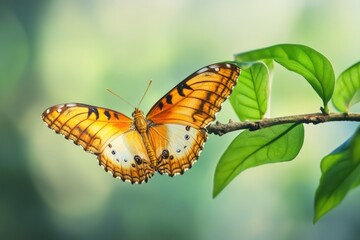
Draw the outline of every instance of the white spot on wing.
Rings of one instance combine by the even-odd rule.
[[[202,73],[208,70],[208,69],[209,68],[205,67],[201,69],[196,72],[198,74]]]

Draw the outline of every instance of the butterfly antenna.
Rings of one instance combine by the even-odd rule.
[[[129,102],[122,97],[111,90],[107,88],[106,89],[106,90],[123,101],[129,105],[134,109],[135,107]]]
[[[138,108],[139,108],[141,103],[143,100],[146,94],[147,93],[150,86],[152,82],[152,80],[150,80],[148,85],[140,101],[139,102],[137,109]]]

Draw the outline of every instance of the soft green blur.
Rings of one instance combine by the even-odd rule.
[[[304,146],[298,157],[292,162],[263,166],[245,171],[230,184],[216,199],[212,199],[213,176],[216,164],[226,147],[237,134],[233,133],[220,137],[211,135],[197,164],[182,176],[171,178],[157,174],[147,184],[133,185],[114,179],[97,165],[96,158],[48,129],[40,118],[41,112],[51,105],[69,102],[79,102],[112,108],[129,115],[133,110],[126,104],[104,90],[110,88],[136,106],[151,78],[153,83],[141,106],[145,113],[159,97],[192,72],[208,64],[232,59],[233,54],[280,43],[298,43],[307,45],[323,53],[333,63],[336,75],[360,59],[360,0],[334,0],[216,1],[115,0],[63,1],[13,1],[0,2],[0,214],[0,239],[100,239],[276,239],[359,239],[360,229],[359,190],[352,191],[340,205],[316,224],[312,224],[314,194],[320,178],[320,160],[348,138],[356,130],[357,123],[329,123],[316,126],[306,126]],[[270,116],[278,116],[319,111],[322,102],[306,81],[276,66],[272,87]],[[227,102],[218,117],[222,122],[237,118]]]

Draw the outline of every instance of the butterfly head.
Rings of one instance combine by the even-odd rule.
[[[147,125],[148,125],[146,120],[142,111],[137,108],[135,108],[135,110],[132,114],[132,115],[134,119],[134,123],[136,128],[139,133],[143,133],[147,131]]]
[[[144,115],[144,114],[139,108],[135,108],[134,112],[132,114],[133,119],[134,118],[138,118]]]

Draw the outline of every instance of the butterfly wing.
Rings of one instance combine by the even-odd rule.
[[[114,177],[118,177],[125,181],[128,181],[132,183],[140,183],[144,181],[146,182],[154,173],[155,169],[151,164],[144,145],[140,135],[137,131],[132,130],[122,134],[118,136],[108,143],[102,153],[98,155],[99,163],[104,166],[105,170],[109,170],[113,175]]]
[[[100,165],[102,165],[106,171],[110,171],[114,177],[118,177],[125,181],[126,180],[139,183],[146,180],[153,175],[154,171],[148,163],[147,154],[140,135],[132,126],[133,120],[118,112],[108,109],[82,104],[73,103],[69,104],[57,105],[45,110],[42,116],[43,121],[52,129],[57,133],[64,135],[68,139],[72,140],[76,144],[82,146],[85,150],[97,155]]]
[[[160,124],[149,129],[149,133],[150,139],[153,144],[157,158],[157,170],[160,174],[165,173],[171,176],[178,174],[182,174],[192,166],[198,158],[205,142],[207,137],[207,132],[203,129],[197,129],[189,126],[185,126],[178,124]]]
[[[215,114],[221,109],[221,105],[229,96],[233,88],[236,84],[240,69],[236,65],[225,63],[220,63],[207,66],[197,71],[180,83],[158,101],[151,109],[147,115],[147,119],[154,123],[149,130],[149,136],[153,144],[158,161],[157,170],[161,173],[166,173],[172,176],[178,173],[182,173],[193,165],[197,159],[202,149],[207,137],[205,127],[215,119]]]
[[[230,95],[234,86],[235,86],[241,69],[235,65],[227,63],[220,63],[207,66],[197,71],[181,82],[165,95],[152,107],[147,115],[147,119],[148,119],[156,123],[173,123],[193,126],[196,128],[204,128],[215,119],[215,114],[221,109],[221,105]]]

